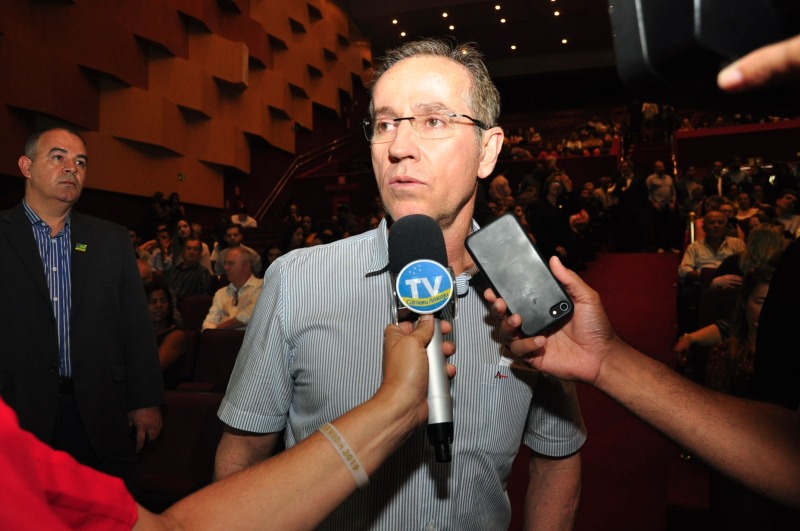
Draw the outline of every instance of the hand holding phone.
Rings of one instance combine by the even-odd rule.
[[[561,285],[554,277],[545,261],[513,214],[507,213],[470,235],[466,241],[467,250],[485,275],[495,292],[506,301],[509,310],[522,316],[521,333],[528,337],[542,334],[559,326],[569,319],[573,310],[573,302]]]

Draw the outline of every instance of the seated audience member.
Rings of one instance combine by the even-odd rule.
[[[147,261],[142,259],[138,259],[137,264],[139,271],[140,277],[143,282],[148,282],[153,280],[154,274],[152,269]]]
[[[246,206],[241,202],[238,207],[237,212],[231,216],[231,223],[239,225],[243,228],[248,229],[252,228],[253,229],[257,228],[258,224],[255,218],[251,217],[248,213]]]
[[[225,268],[224,263],[228,252],[234,248],[240,247],[248,251],[255,257],[253,261],[253,274],[257,276],[261,276],[262,268],[262,263],[260,255],[253,249],[244,244],[244,230],[240,225],[234,224],[226,229],[224,238],[227,246],[219,251],[212,259],[214,265],[213,269],[213,273],[217,275],[225,274]]]
[[[202,330],[213,328],[220,329],[244,329],[248,325],[257,301],[262,291],[263,280],[255,277],[252,272],[252,267],[255,257],[250,251],[240,246],[232,248],[226,253],[224,265],[229,284],[216,292],[208,314],[202,325]]]
[[[141,247],[142,242],[137,230],[131,227],[127,227],[130,237],[134,252],[135,258],[147,261],[150,257],[150,253],[145,249]]]
[[[153,327],[156,337],[159,358],[165,385],[169,388],[178,383],[176,376],[170,369],[174,367],[176,361],[187,352],[188,340],[186,333],[178,327],[175,321],[175,310],[172,303],[172,297],[166,286],[160,282],[146,282],[144,287],[148,302]]]
[[[275,260],[281,256],[282,256],[283,252],[279,245],[273,244],[267,247],[265,270],[266,271]],[[371,220],[369,229],[375,229],[380,222],[381,221],[377,219],[375,227],[371,226],[372,222]]]
[[[173,240],[167,225],[158,225],[155,241],[147,242],[142,245],[152,248],[148,262],[151,267],[154,271],[167,272],[173,265],[172,250]]]
[[[774,268],[763,266],[752,270],[745,275],[741,290],[731,318],[730,331],[727,338],[712,347],[707,358],[704,381],[706,386],[720,392],[744,398],[755,398],[753,381],[756,362],[756,340],[762,305],[768,293]],[[758,529],[761,521],[752,521],[752,508],[761,505],[760,497],[723,475],[712,470],[710,474],[709,495],[709,505],[712,527],[716,529]],[[770,525],[767,529],[777,529]]]
[[[784,228],[786,237],[791,240],[796,239],[800,234],[800,215],[795,214],[795,207],[797,202],[798,192],[790,189],[784,189],[778,195],[775,201],[775,211],[777,220]]]
[[[759,212],[759,208],[753,205],[752,199],[749,193],[743,191],[739,193],[737,200],[739,207],[735,216],[738,224],[740,228],[746,236],[749,234],[750,228],[750,219]]]
[[[729,236],[736,237],[744,241],[745,237],[744,231],[740,227],[737,219],[736,218],[737,209],[733,203],[731,203],[729,199],[724,198],[722,203],[719,207],[718,210],[724,213],[727,217],[727,230],[726,235]]]
[[[752,269],[765,266],[775,266],[786,245],[782,225],[765,223],[755,227],[747,238],[745,251],[728,257],[721,262],[717,269],[709,287],[713,289],[738,289],[746,272]]]
[[[685,251],[678,269],[679,283],[677,297],[678,322],[679,332],[687,332],[697,328],[697,305],[702,287],[700,285],[701,270],[705,268],[717,268],[726,257],[745,251],[745,244],[742,240],[725,235],[727,228],[727,216],[718,210],[714,210],[706,213],[703,219],[704,236],[688,245]]]
[[[701,269],[709,267],[716,268],[727,257],[744,251],[746,247],[744,242],[738,238],[727,236],[727,216],[718,210],[714,210],[706,213],[703,218],[702,223],[705,235],[688,246],[679,265],[678,275],[682,282],[699,281]]]
[[[198,239],[189,238],[185,243],[183,249],[183,259],[181,263],[172,267],[166,275],[166,282],[174,298],[174,306],[179,306],[184,297],[191,295],[208,294],[210,289],[210,274],[207,268],[203,267],[200,262],[201,250],[201,243]]]
[[[194,231],[190,222],[183,217],[175,222],[175,231],[173,237],[172,256],[173,254],[173,265],[179,265],[183,259],[183,248],[186,242],[191,238],[196,239],[201,242],[201,254],[200,261],[201,265],[213,273],[211,266],[210,253],[207,244],[203,243],[199,237],[194,235]]]

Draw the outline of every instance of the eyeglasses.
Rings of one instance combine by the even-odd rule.
[[[456,124],[475,126],[487,131],[490,127],[478,120],[467,115],[452,113],[448,114],[442,113],[431,113],[422,115],[394,118],[377,118],[373,120],[365,119],[362,123],[367,140],[372,144],[386,143],[395,140],[400,122],[408,121],[419,138],[428,140],[449,138],[454,135]],[[471,123],[466,123],[462,121],[457,121],[458,118],[468,119]]]

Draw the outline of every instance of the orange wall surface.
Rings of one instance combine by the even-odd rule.
[[[91,160],[86,186],[94,189],[150,197],[155,191],[178,192],[186,203],[222,208],[225,169],[248,175],[251,170],[250,136],[288,153],[295,153],[295,122],[313,128],[312,107],[315,103],[339,113],[341,93],[352,95],[354,76],[366,84],[371,62],[370,44],[351,34],[348,16],[334,2],[321,0],[53,0],[0,0],[0,131],[0,174],[19,175],[16,162],[28,133],[47,125],[61,122],[84,131]]]

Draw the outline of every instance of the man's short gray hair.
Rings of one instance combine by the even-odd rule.
[[[429,38],[410,42],[390,50],[378,62],[371,84],[372,89],[384,73],[397,63],[408,58],[422,56],[443,57],[463,66],[468,72],[471,79],[471,86],[468,98],[468,105],[475,118],[481,121],[488,126],[496,126],[500,112],[500,94],[490,77],[482,54],[475,43],[469,43],[459,44],[455,42],[442,39]],[[370,116],[374,116],[374,103],[371,98],[369,110]]]

